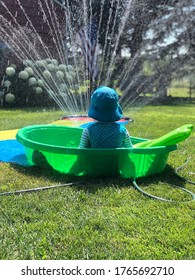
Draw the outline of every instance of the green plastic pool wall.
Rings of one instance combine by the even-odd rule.
[[[26,154],[29,164],[34,165],[47,166],[47,165],[60,172],[77,176],[82,176],[86,175],[93,176],[120,176],[124,178],[136,178],[158,173],[163,171],[166,165],[169,153],[172,151],[177,149],[177,145],[142,148],[98,149],[78,149],[83,128],[53,125],[35,125],[20,129],[16,137],[18,141],[24,145]],[[132,143],[134,144],[146,141],[147,139],[132,137]]]

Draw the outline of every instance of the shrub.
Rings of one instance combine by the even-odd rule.
[[[72,92],[79,90],[73,86],[74,84],[75,72],[73,67],[69,65],[62,64],[58,65],[58,61],[55,59],[48,59],[34,61],[28,60],[24,60],[20,65],[16,65],[12,64],[6,68],[1,87],[1,97],[2,105],[6,107],[15,106],[19,107],[28,106],[43,106],[56,105],[54,100],[56,97],[60,99],[61,97],[68,96],[71,87]]]

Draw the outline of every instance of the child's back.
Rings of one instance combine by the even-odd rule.
[[[80,144],[80,148],[84,147],[84,148],[88,147],[89,148],[117,148],[128,147],[132,147],[132,145],[127,131],[125,127],[124,126],[114,122],[95,122],[87,127],[84,131],[82,139]]]

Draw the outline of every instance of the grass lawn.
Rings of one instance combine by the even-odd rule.
[[[195,131],[191,137],[179,145],[178,150],[171,153],[165,171],[160,174],[137,180],[138,184],[146,191],[152,194],[176,200],[176,204],[150,199],[137,192],[131,185],[130,180],[117,178],[76,178],[35,167],[27,168],[5,163],[0,163],[0,192],[39,187],[70,182],[77,182],[81,184],[19,195],[0,196],[0,259],[120,259],[188,259],[195,259],[195,202],[179,203],[191,199],[190,195],[170,186],[171,183],[195,192],[195,187],[177,177],[174,172],[175,168],[182,165],[188,157],[190,162],[179,172],[184,178],[195,181]],[[128,125],[128,129],[132,135],[152,139],[160,136],[184,124],[191,123],[195,125],[195,105],[190,105],[176,106],[147,106],[140,110],[134,108],[126,110],[126,115],[133,117],[135,122]],[[49,123],[56,120],[63,115],[61,111],[19,110],[0,109],[0,130],[20,128],[29,124]]]
[[[173,97],[189,97],[189,87],[177,88],[179,87],[170,87],[168,90],[168,95],[171,95]],[[191,98],[192,96],[194,99],[195,95],[195,91],[193,89],[192,94]]]

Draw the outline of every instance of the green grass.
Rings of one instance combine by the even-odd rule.
[[[28,188],[32,188],[68,182],[77,182],[81,184],[20,195],[0,196],[0,259],[177,259],[195,259],[195,253],[195,206],[195,202],[179,203],[180,200],[184,201],[191,200],[190,196],[175,188],[171,187],[170,183],[178,185],[195,192],[194,186],[178,178],[174,173],[174,169],[184,163],[188,156],[191,160],[179,173],[187,179],[195,180],[194,160],[195,156],[195,132],[191,137],[179,145],[178,150],[171,153],[165,171],[160,174],[137,180],[139,185],[146,191],[152,194],[174,199],[176,203],[163,202],[150,199],[142,195],[132,188],[129,180],[117,178],[76,178],[36,167],[26,168],[0,162],[0,192],[11,191]],[[127,125],[131,135],[154,139],[184,124],[189,123],[195,124],[194,105],[182,106],[147,106],[141,110],[134,108],[128,110],[125,114],[134,118],[134,123]],[[30,124],[49,123],[59,118],[63,113],[59,111],[50,111],[0,110],[0,130],[19,128]]]
[[[9,130],[23,127],[28,125],[44,123],[45,124],[53,122],[57,120],[61,117],[64,116],[65,113],[56,110],[48,109],[50,110],[42,109],[32,109],[29,108],[25,109],[8,109],[6,110],[0,109],[0,130]]]

